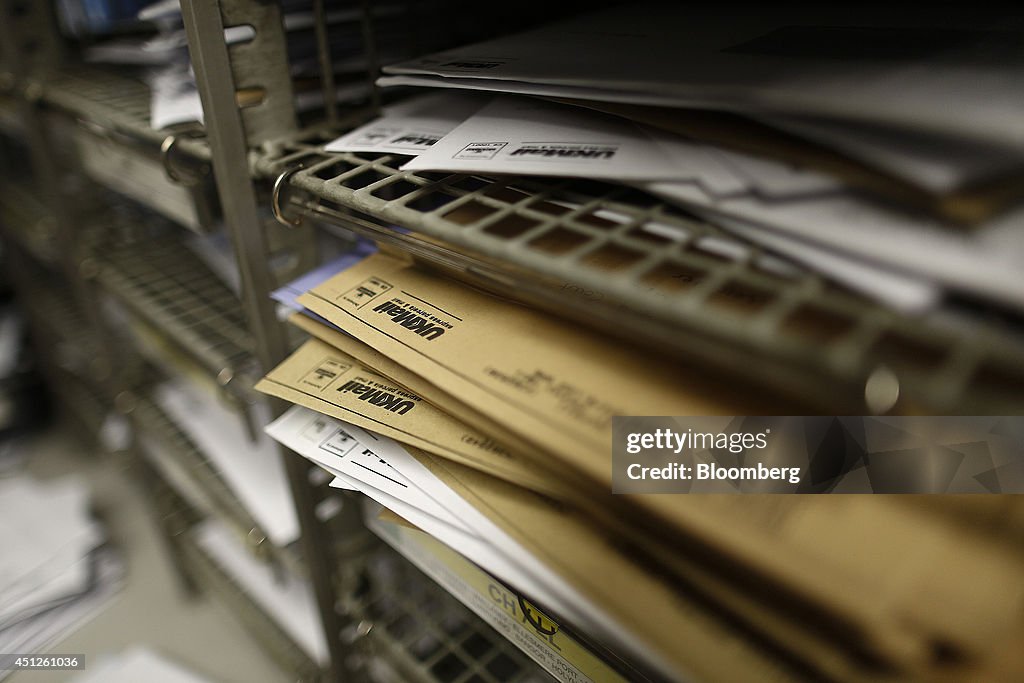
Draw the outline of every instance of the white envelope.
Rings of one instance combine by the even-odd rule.
[[[417,154],[427,149],[444,136],[487,102],[491,96],[468,93],[440,92],[414,97],[385,108],[382,116],[338,138],[325,146],[325,152],[352,152]]]
[[[1019,273],[1024,266],[1024,209],[1012,210],[969,232],[922,215],[902,211],[843,188],[839,182],[821,174],[794,169],[781,162],[693,143],[682,138],[612,121],[592,111],[551,103],[500,97],[492,102],[402,168],[493,174],[532,174],[574,176],[633,182],[639,188],[683,206],[715,222],[719,217],[753,226],[742,233],[749,240],[767,242],[778,252],[808,255],[817,250],[822,257],[802,259],[848,283],[854,270],[881,270],[883,278],[862,288],[877,296],[896,281],[886,278],[885,270],[917,289],[904,301],[904,291],[896,291],[885,300],[900,303],[905,310],[926,306],[935,295],[927,290],[937,286],[1024,309],[1024,291],[1019,284]],[[532,149],[552,148],[558,139],[569,153],[561,157],[556,149],[548,156],[520,159],[512,154],[532,142]],[[571,148],[583,149],[589,139],[615,152],[602,158],[571,156]],[[675,179],[645,182],[634,179],[669,174]],[[771,232],[775,238],[757,239],[757,229]]]
[[[1021,41],[1019,22],[1004,21],[1006,12],[980,10],[976,5],[932,14],[913,7],[885,6],[871,9],[860,6],[775,7],[758,12],[664,4],[629,3],[531,30],[385,67],[381,85],[401,83],[676,106],[708,108],[756,114],[783,114],[872,123],[1024,148],[1024,131],[1019,123],[1024,106],[1024,89],[1015,86],[1024,80],[1024,58],[1015,47]]]

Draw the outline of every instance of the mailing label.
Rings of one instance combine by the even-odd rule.
[[[350,290],[344,293],[340,298],[358,308],[360,308],[382,294],[387,292],[392,289],[392,285],[377,277],[371,277]]]
[[[506,142],[471,142],[464,147],[452,157],[456,159],[491,159],[509,143]]]
[[[339,375],[351,369],[352,365],[328,358],[323,361],[302,379],[302,384],[322,391],[329,387]]]

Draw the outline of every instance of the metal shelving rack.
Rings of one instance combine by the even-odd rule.
[[[801,396],[837,412],[865,412],[865,385],[882,372],[899,381],[902,409],[962,413],[1019,410],[1024,381],[1024,341],[993,323],[973,321],[969,329],[931,319],[908,320],[694,218],[658,199],[619,186],[579,181],[399,171],[401,156],[325,153],[323,144],[365,118],[368,111],[339,112],[327,105],[325,124],[299,129],[279,3],[256,0],[181,1],[182,10],[205,119],[204,127],[157,131],[148,124],[149,94],[144,83],[100,68],[52,65],[59,50],[49,49],[28,68],[0,70],[5,111],[56,112],[111,144],[160,164],[170,178],[193,184],[211,178],[242,277],[240,302],[175,243],[95,244],[85,259],[63,256],[68,273],[84,273],[169,339],[208,374],[247,398],[249,373],[269,369],[283,359],[291,346],[268,295],[282,276],[270,267],[275,250],[308,247],[311,231],[293,229],[300,218],[329,223],[395,246],[471,281],[610,330],[624,326],[651,345],[728,370],[739,367],[755,384],[783,396]],[[341,515],[326,523],[315,512],[324,494],[306,461],[288,452],[285,462],[302,529],[302,565],[311,577],[332,658],[323,680],[358,680],[375,672],[371,659],[385,661],[396,681],[549,681],[550,677],[393,551],[369,539],[361,520],[358,496],[348,496]],[[140,390],[125,408],[141,428],[172,444],[222,516],[244,535],[257,528],[185,435]],[[187,539],[174,542],[197,570],[254,620],[252,606]],[[329,65],[324,1],[313,0],[320,61]],[[51,35],[34,9],[9,27]],[[244,44],[226,45],[224,28],[250,25],[255,36]],[[187,527],[171,522],[189,517],[174,500],[163,515],[173,533],[184,536]],[[367,3],[363,2],[367,65],[377,64]],[[260,104],[240,109],[234,94],[241,89],[261,91]],[[56,188],[54,171],[36,154],[44,186]],[[40,147],[39,121],[23,115],[33,147]],[[271,210],[292,232],[270,232],[266,219]],[[72,221],[58,209],[53,220],[62,236]],[[332,78],[323,78],[325,102],[334,103]],[[8,49],[5,64],[25,62]],[[294,661],[304,677],[318,674]]]
[[[881,372],[897,378],[902,409],[959,412],[1015,409],[1024,393],[1024,343],[997,326],[978,321],[968,332],[942,321],[907,319],[700,221],[661,201],[626,188],[592,182],[399,171],[401,156],[325,153],[324,144],[366,117],[366,111],[338,112],[344,117],[310,129],[296,130],[293,118],[281,117],[277,136],[234,105],[233,93],[266,62],[223,45],[222,28],[246,22],[244,2],[199,3],[182,2],[192,57],[206,114],[208,139],[225,219],[234,234],[261,363],[265,367],[283,358],[282,332],[269,311],[265,245],[257,231],[245,231],[262,209],[260,189],[272,185],[271,209],[282,224],[296,226],[302,218],[335,225],[393,245],[475,283],[559,312],[645,336],[643,341],[730,372],[740,366],[748,378],[782,396],[799,396],[838,412],[866,412],[866,385]],[[352,641],[375,643],[372,652],[400,670],[399,680],[489,680],[477,657],[422,621],[423,613],[392,617],[383,609],[415,610],[415,603],[398,598],[371,555],[359,559],[370,577],[368,593],[350,581],[336,584],[343,606],[354,595],[368,596],[369,602],[326,615],[326,632],[342,634],[334,654],[334,678],[352,668]],[[414,594],[424,585],[407,566],[400,592]],[[416,652],[419,639],[434,637],[445,646],[435,653]],[[521,673],[527,680],[546,680],[532,662]],[[261,25],[256,38],[281,31],[279,25]],[[270,75],[261,84],[272,94],[280,83]],[[367,41],[368,65],[376,64],[372,41]],[[325,100],[332,101],[329,78],[324,80]],[[597,292],[583,306],[579,292]],[[339,566],[327,554],[326,574]],[[395,624],[418,624],[410,633]],[[449,671],[440,663],[458,661]]]
[[[79,330],[93,330],[100,341],[90,346],[111,371],[98,386],[88,386],[93,406],[116,405],[138,429],[169,445],[174,461],[209,502],[217,517],[231,522],[257,555],[281,565],[284,571],[312,572],[321,610],[330,608],[333,597],[316,541],[308,539],[304,558],[295,547],[274,548],[202,454],[174,422],[151,402],[145,373],[125,372],[126,356],[108,342],[109,326],[103,315],[100,293],[110,294],[143,323],[222,386],[242,407],[254,398],[249,392],[254,374],[254,344],[243,312],[245,306],[172,236],[163,241],[142,238],[134,242],[107,240],[116,231],[91,229],[98,202],[94,186],[79,180],[83,174],[173,218],[181,217],[145,190],[155,185],[130,186],[136,169],[149,181],[172,188],[179,183],[197,202],[210,196],[210,148],[195,125],[155,131],[149,123],[150,92],[145,83],[111,69],[80,66],[61,58],[64,52],[49,3],[12,2],[0,5],[0,95],[3,107],[3,130],[25,140],[39,201],[21,201],[25,195],[7,186],[0,213],[19,227],[9,236],[42,258],[57,257],[50,265],[65,281],[82,314],[74,319]],[[180,567],[192,566],[188,574],[207,580],[215,590],[298,680],[319,680],[321,671],[286,638],[278,627],[208,558],[181,538],[169,538]],[[304,460],[286,454],[287,471],[304,526],[316,519],[318,527],[302,536],[313,540],[325,523],[316,518],[316,506],[334,493]],[[271,221],[255,221],[244,227],[268,226],[267,255],[286,256],[284,268],[269,274],[270,282],[305,270],[311,253],[311,232],[282,231]],[[279,98],[268,96],[260,110],[243,115],[252,131],[262,123],[267,135],[280,135],[291,128],[277,126],[285,109],[291,117],[290,89],[275,110],[270,106]],[[246,17],[258,26],[281,21],[275,4],[248,2]],[[273,32],[249,47],[281,57],[273,62],[288,81],[282,42],[277,53],[268,44]],[[171,511],[159,518],[169,536],[177,536],[174,520],[181,516]],[[82,141],[102,153],[92,168],[87,167]],[[39,306],[37,311],[43,319],[64,314]],[[148,484],[166,484],[150,467]],[[276,68],[271,64],[252,73],[261,78]],[[87,428],[98,434],[102,424],[88,419]],[[76,142],[76,150],[60,147],[68,138]]]
[[[313,518],[303,518],[304,542],[315,582],[320,582],[317,592],[332,653],[332,668],[324,674],[327,680],[358,680],[380,676],[385,668],[393,680],[472,682],[505,680],[552,681],[545,671],[390,548],[367,541],[360,514],[361,501],[351,496],[338,547],[323,543],[333,531]],[[253,74],[252,63],[223,44],[223,28],[240,23],[255,25],[242,10],[245,2],[181,3],[194,67],[205,113],[207,137],[223,215],[233,239],[246,294],[245,302],[260,364],[267,369],[283,359],[287,349],[281,324],[274,315],[269,298],[271,283],[265,234],[249,228],[258,224],[265,199],[260,190],[281,171],[286,179],[295,170],[278,162],[294,150],[286,140],[314,137],[321,142],[365,117],[365,111],[351,112],[349,119],[313,129],[313,133],[297,132],[288,120],[270,128],[287,129],[285,135],[269,136],[264,128],[245,119],[260,107],[238,110],[233,93],[242,85],[239,74]],[[248,82],[273,94],[280,83],[272,74],[266,81]],[[326,101],[332,101],[329,81],[324,83]],[[389,574],[381,563],[397,566]],[[266,28],[280,33],[280,23]],[[273,195],[279,192],[283,179],[279,178]],[[314,10],[322,13],[324,7],[317,2]],[[368,554],[366,546],[379,548]]]
[[[292,547],[278,548],[267,540],[267,536],[250,512],[238,499],[202,451],[181,427],[145,393],[132,397],[126,410],[138,433],[171,455],[170,466],[175,467],[177,476],[185,478],[189,482],[182,487],[190,489],[192,506],[212,515],[228,524],[241,542],[258,558],[278,562],[297,572],[302,570],[301,562]]]

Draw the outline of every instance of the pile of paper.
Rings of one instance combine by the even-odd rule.
[[[328,649],[311,585],[308,579],[289,573],[276,572],[273,566],[254,557],[228,528],[212,519],[203,522],[191,532],[198,546],[249,598],[315,662],[325,666],[328,660]]]
[[[73,683],[136,683],[140,681],[146,681],[154,683],[207,683],[207,679],[196,674],[165,658],[145,647],[136,646],[115,655],[100,656],[94,661],[90,660],[86,671],[72,679]]]
[[[120,587],[124,566],[119,556],[106,544],[105,531],[89,514],[89,492],[85,482],[68,476],[51,482],[39,482],[27,476],[18,476],[0,481],[0,531],[0,650],[5,653],[39,653],[100,611]],[[0,670],[0,680],[11,672]]]
[[[1017,122],[1024,113],[1022,90],[1004,85],[1024,78],[1024,61],[1012,45],[1024,36],[1019,18],[970,10],[936,17],[900,10],[858,7],[850,11],[825,7],[732,12],[679,6],[626,4],[536,29],[387,66],[379,85],[429,87],[438,94],[393,107],[380,119],[331,143],[328,150],[401,153],[416,156],[402,168],[428,171],[582,177],[630,184],[907,312],[929,310],[948,296],[1022,312],[1024,300],[1016,275],[1024,265],[1024,137]]]
[[[479,566],[569,633],[583,633],[637,665],[673,680],[752,680],[770,673],[786,680],[867,680],[880,669],[899,677],[944,675],[984,663],[1020,625],[1024,604],[1024,563],[1019,546],[953,522],[920,500],[875,496],[611,496],[611,418],[615,415],[744,415],[770,411],[757,397],[740,396],[695,371],[671,366],[537,311],[501,300],[383,254],[373,254],[320,280],[294,303],[304,309],[289,320],[316,336],[266,376],[257,389],[297,404],[268,428],[268,434],[338,477],[334,485],[361,491],[398,516],[373,525],[399,547],[402,535],[393,525],[411,524]],[[573,666],[583,675],[588,664],[519,643],[551,672]],[[466,599],[485,615],[487,601]]]
[[[281,456],[274,442],[258,432],[254,440],[248,433],[243,415],[230,409],[203,388],[180,379],[165,381],[154,390],[154,399],[193,441],[212,466],[215,475],[222,478],[243,507],[248,511],[274,545],[285,548],[299,538],[299,525]],[[143,437],[144,445],[149,452],[161,458],[164,445]],[[270,421],[267,412],[253,405],[261,425]]]

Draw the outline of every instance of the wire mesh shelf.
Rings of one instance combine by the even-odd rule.
[[[120,70],[95,66],[74,65],[65,67],[52,74],[42,85],[41,100],[51,106],[69,113],[85,123],[104,130],[126,136],[128,140],[147,145],[155,152],[173,131],[172,129],[154,129],[150,122],[151,102],[151,89],[145,82]],[[210,160],[209,146],[202,137],[182,136],[175,147],[201,160]]]
[[[880,376],[898,381],[900,409],[936,412],[1014,414],[1024,406],[1024,340],[1000,320],[972,319],[966,324],[904,315],[838,287],[818,275],[771,255],[654,197],[621,186],[578,180],[399,171],[405,156],[323,152],[323,144],[332,134],[322,131],[272,146],[256,166],[259,174],[287,179],[289,204],[300,212],[381,239],[404,242],[409,250],[455,268],[462,277],[630,339],[656,345],[690,362],[707,363],[805,401],[816,410],[864,412],[872,409],[867,387]]]
[[[367,559],[367,569],[370,579],[366,591],[359,599],[355,611],[357,617],[374,626],[365,634],[371,656],[382,662],[388,662],[397,669],[398,680],[422,683],[550,683],[556,680],[446,591],[393,550],[382,544]]]
[[[230,488],[212,463],[180,426],[155,402],[144,393],[136,394],[129,414],[135,429],[163,453],[173,458],[173,463],[164,463],[173,469],[172,476],[182,477],[177,480],[183,495],[195,506],[225,522],[258,559],[278,561],[290,571],[303,571],[296,547],[277,548],[269,541],[266,534],[248,510]]]
[[[321,681],[321,670],[269,614],[263,610],[231,576],[211,557],[204,551],[192,536],[191,531],[198,520],[196,513],[189,508],[186,502],[166,488],[157,491],[155,497],[163,515],[174,518],[179,528],[174,539],[174,544],[190,577],[225,605],[281,668],[286,671],[299,683]]]
[[[163,335],[221,385],[234,390],[239,397],[248,400],[255,371],[251,337],[238,299],[228,286],[173,234],[119,244],[100,241],[91,250],[99,282],[134,313]]]
[[[24,184],[6,179],[0,186],[0,225],[8,236],[22,246],[33,258],[49,266],[54,266],[59,262],[60,254],[57,242],[57,224],[56,220],[34,193]]]

